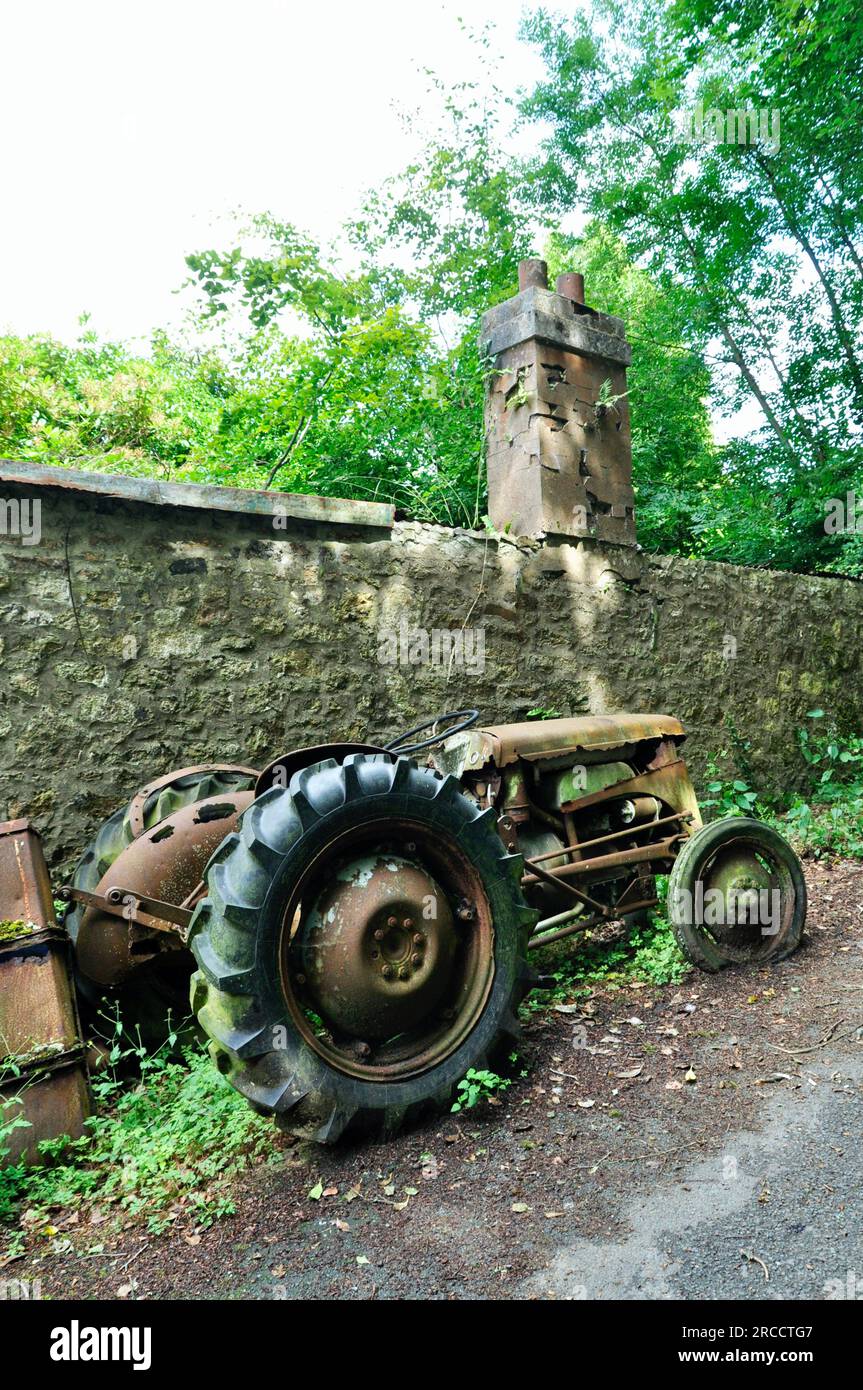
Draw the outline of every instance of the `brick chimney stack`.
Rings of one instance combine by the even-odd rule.
[[[513,534],[585,537],[632,545],[636,544],[631,475],[631,440],[625,371],[632,357],[622,320],[596,312],[584,303],[584,277],[574,272],[557,277],[556,293],[548,290],[546,262],[533,258],[519,264],[519,294],[489,310],[482,318],[481,347],[494,361],[486,401],[486,443],[490,517],[496,528]]]

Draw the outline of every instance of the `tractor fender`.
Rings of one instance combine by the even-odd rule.
[[[138,836],[119,854],[93,891],[104,897],[114,886],[181,906],[202,880],[207,862],[220,843],[237,828],[239,817],[255,797],[248,789],[209,797],[185,806]],[[78,968],[85,976],[102,986],[121,986],[139,966],[149,962],[159,950],[185,950],[178,936],[145,932],[133,923],[90,906],[83,915],[77,937],[76,952]],[[193,958],[188,953],[189,970],[193,969]]]

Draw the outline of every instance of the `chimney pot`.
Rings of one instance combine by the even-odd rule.
[[[531,287],[538,287],[544,289],[548,289],[548,271],[547,264],[544,260],[537,258],[529,258],[519,262],[518,270],[519,292]]]
[[[582,274],[575,272],[570,272],[558,276],[556,283],[557,293],[579,304],[585,304],[584,292],[584,278]]]

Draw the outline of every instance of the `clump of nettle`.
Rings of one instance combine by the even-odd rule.
[[[0,1219],[14,1248],[24,1238],[18,1222],[26,1212],[27,1230],[51,1231],[51,1214],[96,1204],[105,1214],[145,1215],[149,1229],[159,1233],[178,1220],[202,1228],[234,1210],[225,1179],[256,1163],[282,1160],[277,1137],[271,1125],[257,1116],[216,1070],[204,1049],[194,1044],[177,1053],[178,1036],[172,1033],[161,1048],[149,1052],[138,1036],[129,1038],[119,1017],[112,1019],[106,1042],[106,1068],[92,1080],[96,1113],[87,1120],[83,1136],[73,1141],[59,1137],[39,1144],[41,1165],[8,1162],[10,1134],[27,1124],[20,1101],[11,1096],[0,1105]],[[6,1078],[22,1076],[21,1059],[6,1059]]]
[[[805,725],[798,730],[797,740],[805,771],[801,788],[781,796],[769,797],[753,789],[755,778],[748,760],[749,741],[740,739],[732,728],[731,748],[708,761],[706,795],[701,802],[702,810],[712,818],[727,815],[753,815],[773,825],[788,838],[798,853],[818,857],[863,858],[863,736],[841,730],[820,708],[808,712]]]

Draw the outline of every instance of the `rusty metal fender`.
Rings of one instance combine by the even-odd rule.
[[[157,898],[178,906],[191,896],[201,881],[207,861],[223,839],[237,828],[238,818],[255,797],[251,790],[210,797],[182,808],[133,840],[118,856],[94,890],[103,897],[114,887],[121,887],[146,897]],[[117,987],[125,982],[137,965],[147,962],[161,949],[178,949],[180,942],[160,935],[155,939],[129,922],[91,907],[83,914],[76,945],[78,967],[85,976],[103,986]]]

